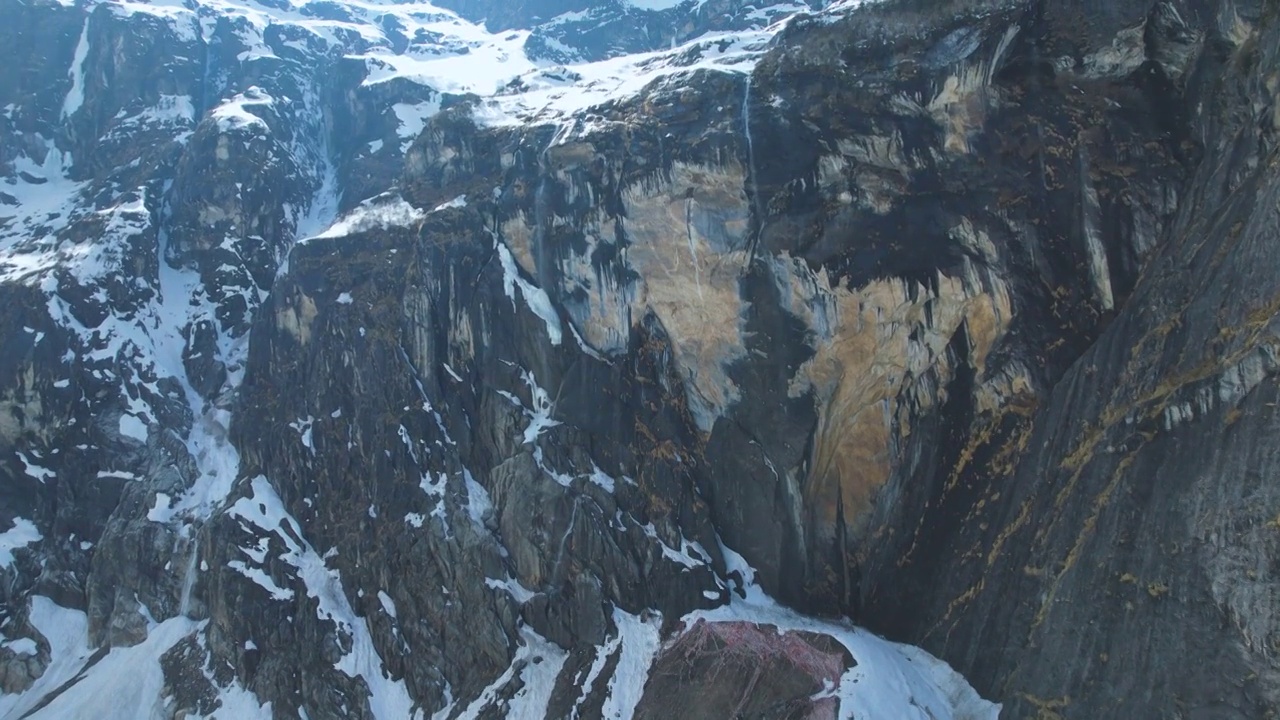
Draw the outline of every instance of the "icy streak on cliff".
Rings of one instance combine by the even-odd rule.
[[[197,537],[191,544],[189,557],[185,571],[180,595],[179,616],[189,616],[192,592],[197,576],[199,557],[199,542]]]
[[[419,711],[411,711],[414,704],[403,682],[388,677],[381,658],[373,642],[366,618],[358,616],[348,601],[339,573],[328,568],[326,562],[305,539],[302,526],[288,511],[272,485],[264,476],[258,476],[251,481],[252,496],[239,499],[230,509],[229,513],[280,539],[289,550],[278,558],[292,566],[310,597],[317,601],[317,613],[320,618],[332,622],[350,637],[350,645],[334,667],[350,677],[362,677],[370,691],[370,705],[376,720],[397,720],[420,717]]]
[[[89,52],[89,27],[93,12],[87,12],[84,24],[73,58],[69,74],[71,81],[71,86],[64,100],[61,113],[61,117],[65,119],[71,116],[83,105],[85,88],[84,83],[85,72],[84,67]]]
[[[754,142],[751,131],[751,102],[752,74],[748,72],[744,77],[743,100],[741,110],[744,136],[746,147],[747,170],[745,187],[751,199],[752,210],[756,223],[756,234],[757,238],[764,221],[764,214],[759,197],[758,174],[755,162]],[[754,253],[753,245],[750,252]],[[752,239],[748,238],[749,244]]]
[[[1085,142],[1080,142],[1077,152],[1077,163],[1079,179],[1080,207],[1080,221],[1086,253],[1089,261],[1089,273],[1099,305],[1105,310],[1114,310],[1115,303],[1109,263],[1104,245],[1102,222],[1102,211],[1097,190],[1089,176],[1089,161]]]
[[[509,249],[495,237],[495,245],[499,253],[503,274],[503,282],[504,292],[514,305],[516,288],[518,287],[525,302],[530,311],[543,320],[551,345],[559,345],[562,341],[563,330],[560,319],[548,295],[544,289],[535,286],[522,277],[517,264]]]
[[[198,468],[198,475],[175,505],[172,514],[188,514],[204,519],[227,497],[239,472],[240,457],[227,435],[231,420],[231,413],[214,401],[203,400],[190,383],[183,362],[183,352],[186,342],[181,331],[203,318],[213,317],[215,311],[204,292],[200,279],[193,271],[171,267],[166,260],[168,241],[166,229],[162,226],[159,235],[159,296],[152,306],[151,356],[165,374],[178,380],[183,388],[187,402],[196,417],[185,442]],[[215,346],[220,358],[229,369],[227,387],[237,387],[243,375],[242,367],[248,351],[247,336],[235,340],[220,332]]]
[[[580,688],[581,692],[570,712],[569,720],[579,720],[582,704],[590,697],[595,683],[602,673],[607,662],[619,650],[622,640],[621,633],[612,637],[604,644],[597,647],[592,664],[588,670],[586,677],[581,683]],[[615,607],[615,613],[619,612]]]
[[[661,616],[656,614],[646,620],[614,607],[613,617],[621,642],[621,652],[615,671],[609,680],[607,697],[602,712],[603,717],[631,719],[642,697],[656,655],[661,645],[660,630]]]
[[[506,702],[506,718],[546,718],[548,705],[558,676],[569,654],[524,625],[521,630],[520,644],[509,667],[457,716],[457,720],[477,720],[482,717],[490,717],[489,711],[501,707],[503,691],[513,682],[521,682],[521,688]],[[451,717],[452,712],[441,711],[436,717]]]

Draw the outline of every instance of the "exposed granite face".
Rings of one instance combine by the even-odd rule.
[[[689,546],[718,549],[706,506],[694,492],[689,472],[670,449],[693,441],[692,422],[668,389],[680,386],[669,364],[670,344],[657,327],[634,330],[627,360],[610,362],[583,354],[567,330],[553,343],[544,320],[504,294],[504,263],[478,212],[463,207],[432,214],[417,228],[372,232],[297,246],[256,327],[234,435],[246,474],[299,478],[277,492],[316,550],[339,549],[332,563],[347,584],[387,591],[402,619],[387,618],[370,590],[361,602],[380,650],[409,657],[394,669],[430,706],[478,694],[510,664],[517,620],[567,650],[595,648],[611,633],[610,606],[634,613],[651,608],[676,616],[720,600],[716,549],[702,557]],[[277,620],[249,623],[231,611],[238,603],[213,595],[211,638],[261,637]],[[280,647],[256,642],[264,654],[285,657],[294,640],[282,635]],[[219,544],[216,567],[240,555],[236,544]],[[297,609],[281,603],[279,612],[304,614],[307,600],[300,587]],[[265,699],[279,690],[274,682],[249,685]]]
[[[82,611],[88,658],[110,665],[123,647],[153,649],[165,717],[191,717],[269,702],[276,717],[596,715],[826,717],[836,713],[832,686],[862,662],[825,631],[777,633],[763,618],[678,621],[740,601],[749,563],[762,590],[802,613],[845,616],[946,659],[1010,717],[1259,717],[1280,702],[1275,664],[1277,506],[1274,453],[1277,280],[1271,249],[1280,230],[1280,10],[1274,2],[899,2],[792,17],[749,73],[703,65],[555,121],[493,122],[493,99],[374,75],[386,69],[365,54],[443,40],[409,34],[398,9],[358,32],[311,33],[297,18],[258,28],[253,16],[204,5],[167,11],[122,5],[0,5],[0,39],[26,60],[0,79],[0,474],[0,674],[1,708],[59,712],[58,638],[39,629],[62,607]],[[527,53],[559,61],[655,50],[711,31],[738,31],[779,10],[710,3],[664,9],[466,2],[455,9],[493,29],[528,31]],[[355,8],[318,3],[300,16],[341,26],[372,22]],[[712,44],[692,45],[682,63],[700,63]],[[972,697],[957,718],[990,712]]]
[[[1265,439],[1274,429],[1276,276],[1268,257],[1278,231],[1276,129],[1276,9],[1273,3],[1259,14],[1222,8],[1200,25],[1200,45],[1179,77],[1160,78],[1184,94],[1189,174],[1177,191],[1177,211],[1124,306],[1096,341],[1034,409],[988,420],[990,433],[973,437],[958,464],[945,469],[957,498],[918,515],[918,526],[939,533],[909,556],[888,547],[866,595],[866,616],[950,659],[1007,701],[1012,716],[1056,713],[1064,717],[1157,715],[1263,717],[1275,706],[1276,670],[1266,646],[1274,632],[1275,580],[1272,572],[1275,466]],[[1159,7],[1148,19],[1147,42],[1171,16]],[[1145,71],[1161,77],[1163,65]]]

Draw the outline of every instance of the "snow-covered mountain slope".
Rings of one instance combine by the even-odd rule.
[[[705,34],[673,48],[566,65],[539,59],[529,29],[495,33],[427,3],[238,3],[111,2],[31,8],[27,15],[49,14],[81,25],[66,71],[15,86],[4,110],[5,165],[0,267],[7,283],[39,288],[50,297],[49,316],[88,359],[133,359],[136,373],[153,378],[124,393],[129,407],[119,425],[124,436],[145,443],[147,424],[161,412],[146,405],[167,394],[154,383],[167,377],[183,388],[172,399],[199,412],[205,400],[235,388],[243,361],[243,334],[292,242],[325,232],[341,207],[351,208],[372,193],[368,187],[347,188],[341,176],[395,166],[430,118],[444,107],[463,102],[480,123],[499,125],[573,120],[594,105],[629,97],[656,79],[708,69],[747,73],[780,25],[730,33]],[[212,506],[230,488],[223,467],[202,472],[221,489],[188,505]],[[224,426],[227,419],[205,414],[193,431]],[[580,14],[556,18],[538,27],[564,25]],[[754,27],[777,13],[752,11]],[[192,358],[207,371],[189,379]],[[202,440],[193,455],[226,455],[226,450],[205,453]],[[394,170],[374,182],[394,183]],[[45,82],[58,92],[35,93]],[[87,324],[82,314],[106,314]]]
[[[1210,21],[1163,4],[1115,12],[1083,31],[1055,4],[950,0],[929,13],[911,0],[798,4],[723,0],[346,2],[275,0],[0,0],[0,44],[14,57],[0,88],[0,717],[527,718],[803,717],[994,718],[1000,710],[926,650],[885,640],[846,617],[934,650],[1017,713],[1061,710],[1059,683],[1096,716],[1124,685],[1091,660],[1063,676],[1036,649],[1107,641],[1112,665],[1140,666],[1142,643],[1109,616],[1081,622],[1089,586],[1073,582],[1091,538],[1120,532],[1099,521],[1128,465],[1089,471],[1096,444],[1030,436],[1095,416],[1119,428],[1123,411],[1093,408],[1065,419],[1056,385],[1130,298],[1176,297],[1138,283],[1178,218],[1196,154],[1187,108],[1210,87],[1212,56],[1257,47],[1264,17],[1222,6]],[[1159,399],[1179,402],[1144,443],[1259,388],[1273,368],[1255,330],[1217,335],[1239,365],[1213,396],[1175,383]],[[1268,169],[1270,105],[1235,101],[1221,116],[1243,123],[1229,179]],[[1275,92],[1259,63],[1239,62],[1240,97]],[[1151,599],[1200,613],[1208,606],[1143,577]],[[1161,608],[1131,602],[1127,616],[1149,631]],[[1226,599],[1253,638],[1267,618]],[[1223,678],[1262,661],[1247,642]],[[1203,697],[1234,693],[1203,679]],[[1242,219],[1234,237],[1263,237]]]
[[[647,519],[636,499],[609,501],[619,509],[601,531],[646,560],[617,575],[555,582],[597,584],[664,573],[673,599],[630,597],[623,607],[594,590],[600,623],[590,629],[534,620],[566,612],[540,585],[560,575],[563,558],[586,557],[575,542],[584,481],[553,468],[538,439],[557,426],[553,403],[530,370],[503,397],[530,424],[519,432],[552,496],[575,497],[560,533],[554,566],[530,575],[519,558],[544,530],[495,525],[496,516],[529,502],[501,490],[496,467],[475,479],[450,432],[468,433],[472,420],[441,416],[423,379],[435,372],[414,342],[401,351],[421,408],[386,439],[354,435],[370,402],[356,398],[265,426],[250,417],[260,398],[244,384],[264,306],[290,274],[290,249],[389,233],[468,206],[463,196],[427,211],[395,198],[400,165],[438,114],[450,108],[494,129],[554,123],[559,140],[592,132],[592,107],[622,102],[658,85],[672,93],[697,72],[746,75],[797,7],[736,8],[733,15],[702,13],[691,4],[599,6],[496,32],[427,3],[106,2],[4,7],[18,48],[49,47],[41,71],[11,76],[4,87],[0,260],[12,331],[7,366],[28,368],[5,395],[3,561],[9,581],[0,613],[0,717],[465,717],[634,716],[664,639],[660,609],[719,605],[729,597],[714,555],[685,539],[677,517]],[[393,516],[380,532],[437,546],[426,569],[389,557],[362,564],[382,577],[417,578],[382,586],[333,562],[336,557],[360,559],[364,541],[334,539],[309,475],[339,470],[318,461],[340,435],[348,437],[340,453],[392,457],[393,465],[374,469],[380,483],[407,484],[411,499],[355,493],[338,525]],[[927,712],[951,717],[950,672],[918,674],[893,650],[881,671],[908,674],[863,699],[843,679],[842,704],[885,702],[914,707],[912,697],[938,697]],[[558,313],[500,241],[506,297],[528,303],[549,331],[561,331]],[[305,464],[285,477],[230,430],[292,442]],[[316,309],[297,313],[272,305],[265,316],[305,343]],[[608,495],[634,480],[609,476],[590,461],[589,486]],[[598,30],[639,18],[647,22],[643,39]],[[992,706],[979,703],[956,717],[991,717]],[[478,370],[442,364],[454,383]],[[852,661],[865,675],[864,646],[850,646]],[[338,308],[364,302],[342,292]],[[324,395],[295,398],[315,406]]]

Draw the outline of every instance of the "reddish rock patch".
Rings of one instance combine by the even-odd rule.
[[[658,655],[636,715],[637,720],[680,717],[687,720],[710,719],[835,720],[838,708],[836,697],[814,697],[833,687],[854,660],[844,647],[828,636],[802,632],[779,632],[775,626],[741,622],[708,622],[700,620]]]

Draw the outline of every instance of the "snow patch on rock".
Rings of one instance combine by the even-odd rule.
[[[544,321],[551,345],[559,345],[562,340],[563,332],[560,318],[545,290],[531,284],[522,277],[514,257],[505,244],[495,240],[503,270],[504,293],[515,303],[515,288],[520,288],[521,295],[530,311]]]
[[[84,66],[87,58],[90,45],[89,40],[89,24],[93,14],[88,13],[74,53],[69,75],[72,84],[64,100],[61,114],[64,119],[76,113],[84,103]]]
[[[273,104],[276,100],[265,91],[255,86],[250,88],[219,105],[210,112],[210,116],[216,121],[220,131],[225,132],[238,128],[255,127],[265,132],[269,129],[263,117],[251,111],[251,108],[263,108]]]
[[[20,717],[44,720],[131,720],[158,716],[166,689],[159,658],[185,637],[199,630],[202,624],[178,616],[154,625],[143,642],[135,646],[113,648],[95,661],[96,651],[89,643],[87,618],[83,612],[61,607],[44,596],[32,596],[30,621],[50,645],[50,665],[26,692],[0,696],[0,717]],[[235,715],[249,720],[264,715],[260,713]]]
[[[25,548],[42,540],[42,536],[35,524],[25,518],[14,518],[12,527],[0,534],[0,568],[6,568],[14,563],[14,551]]]
[[[357,616],[347,599],[338,571],[328,568],[325,561],[304,538],[302,527],[286,509],[282,500],[265,476],[257,476],[250,482],[252,496],[239,499],[228,511],[231,516],[239,518],[262,531],[272,534],[282,542],[288,550],[277,558],[294,568],[308,595],[318,601],[317,613],[321,619],[331,621],[351,639],[349,649],[334,666],[350,677],[363,677],[371,692],[370,705],[377,720],[398,720],[420,717],[420,713],[412,710],[413,703],[403,682],[389,679],[374,645],[365,619]]]
[[[322,232],[309,239],[342,238],[376,229],[402,227],[411,227],[425,218],[425,213],[411,205],[400,197],[381,196],[365,201]]]
[[[396,103],[391,106],[399,124],[397,133],[401,141],[401,152],[407,151],[412,142],[423,130],[428,119],[440,111],[441,105],[440,99],[438,95],[434,100],[415,104],[405,103]]]
[[[775,626],[779,632],[801,631],[830,636],[847,648],[856,664],[845,672],[832,692],[840,701],[839,716],[857,718],[893,718],[903,720],[998,720],[1001,706],[985,700],[950,666],[918,648],[888,641],[866,630],[847,623],[806,617],[778,604],[755,581],[755,572],[741,555],[721,545],[729,576],[737,574],[744,580],[730,595],[731,603],[714,609],[694,611],[683,618],[686,627],[692,627],[699,620],[710,622],[744,622]]]

